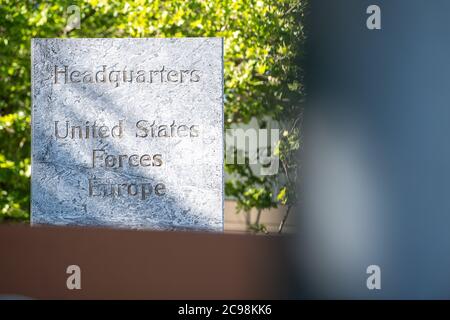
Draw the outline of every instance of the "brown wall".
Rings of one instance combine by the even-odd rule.
[[[224,221],[224,228],[225,232],[246,232],[246,220],[247,216],[244,212],[236,213],[236,202],[232,200],[225,200]],[[270,234],[271,233],[276,233],[286,210],[284,207],[277,209],[263,210],[260,219],[260,223],[265,224]],[[294,221],[294,214],[291,213],[288,218],[284,227],[284,233],[293,233],[295,228]],[[250,212],[250,218],[252,222],[256,221],[257,212],[255,209]]]
[[[264,236],[184,232],[163,232],[61,227],[38,227],[1,225],[0,230],[0,299],[6,295],[19,295],[40,299],[256,299],[283,298],[290,283],[285,267],[290,265],[286,251],[288,236]],[[66,268],[73,263],[81,268],[81,290],[69,290],[66,285],[67,277]]]

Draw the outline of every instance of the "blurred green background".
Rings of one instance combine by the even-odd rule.
[[[295,185],[298,165],[293,156],[300,146],[301,107],[303,96],[303,74],[299,64],[302,58],[305,35],[303,24],[306,8],[306,0],[228,0],[188,1],[182,0],[160,1],[104,1],[98,0],[76,1],[38,1],[0,0],[0,221],[29,221],[30,193],[30,112],[31,108],[30,69],[30,38],[80,37],[223,37],[225,46],[225,125],[245,124],[255,118],[261,128],[267,126],[267,119],[273,119],[278,123],[282,131],[280,143],[271,151],[280,156],[280,172],[275,176],[257,176],[249,165],[227,165],[226,170],[232,178],[226,179],[226,195],[238,201],[238,210],[248,211],[253,208],[260,210],[284,205],[288,207],[287,215],[296,201]],[[80,29],[70,21],[73,16],[72,5],[78,6],[80,16]],[[255,231],[264,231],[264,227],[256,221],[248,226]]]

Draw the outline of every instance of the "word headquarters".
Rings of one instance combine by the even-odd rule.
[[[103,64],[99,70],[83,70],[75,69],[66,65],[64,66],[58,66],[54,65],[54,84],[66,84],[81,83],[85,84],[92,83],[110,83],[117,87],[121,84],[134,83],[148,83],[152,84],[175,83],[195,83],[201,81],[200,70],[190,69],[177,69],[167,68],[164,66],[155,70],[145,70],[141,69],[135,70],[127,70],[127,68],[116,70]]]

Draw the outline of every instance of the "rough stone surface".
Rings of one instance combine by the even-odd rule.
[[[223,230],[223,41],[219,38],[185,38],[181,39],[32,39],[32,224],[85,225],[161,229],[195,229],[218,231]]]

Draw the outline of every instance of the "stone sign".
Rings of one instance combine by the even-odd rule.
[[[223,230],[223,42],[221,38],[181,38],[177,39],[32,39],[32,187],[31,216],[32,224],[80,225],[162,229],[188,229],[218,231]]]

